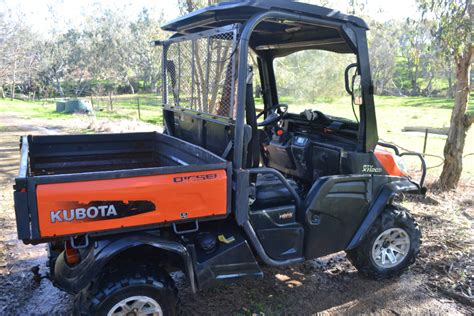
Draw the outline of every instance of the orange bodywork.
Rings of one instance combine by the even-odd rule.
[[[374,153],[376,157],[383,167],[388,174],[394,176],[405,176],[405,175],[396,164],[393,154],[385,150],[381,149],[375,149]]]
[[[227,176],[225,170],[211,170],[206,171],[112,179],[51,184],[41,184],[37,186],[37,201],[40,235],[44,237],[49,237],[99,231],[168,222],[186,219],[214,216],[225,215],[227,210]],[[141,211],[134,207],[118,208],[124,205],[135,205],[144,202],[148,207]],[[118,204],[110,206],[117,201]]]

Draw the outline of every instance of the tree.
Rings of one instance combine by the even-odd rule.
[[[420,95],[422,89],[420,86],[420,79],[423,77],[429,76],[427,86],[429,86],[433,77],[433,72],[430,71],[434,62],[433,57],[430,53],[430,44],[432,37],[429,31],[429,21],[419,21],[411,19],[407,19],[403,26],[403,31],[400,38],[401,54],[405,62],[403,65],[409,80],[409,88],[407,92],[410,95],[415,96]]]
[[[161,75],[161,50],[151,45],[150,42],[155,39],[160,39],[165,37],[160,27],[163,18],[162,16],[157,20],[150,19],[150,14],[147,9],[143,9],[139,15],[137,20],[131,23],[130,24],[131,41],[135,44],[131,46],[130,57],[130,61],[134,74],[143,81],[143,89],[146,90],[149,84],[150,90],[155,93],[158,91],[158,85]],[[127,81],[133,93],[134,89],[128,78]]]
[[[181,14],[184,14],[192,12],[200,8],[211,5],[216,4],[220,2],[220,0],[178,0],[178,6],[180,10]]]
[[[11,99],[15,99],[15,93],[20,83],[28,81],[33,75],[32,70],[37,66],[38,58],[36,47],[37,43],[37,35],[33,33],[30,26],[25,23],[20,17],[11,17],[6,21],[2,18],[0,25],[0,77],[2,88],[2,97],[3,95],[3,85],[7,85],[10,92]]]
[[[130,62],[130,57],[132,46],[130,38],[129,26],[124,11],[105,9],[103,11],[100,7],[96,10],[102,10],[99,14],[88,17],[88,21],[82,32],[82,44],[87,50],[85,56],[87,56],[87,75],[89,79],[99,84],[100,88],[105,88],[110,100],[110,110],[112,110],[112,95],[120,84],[127,82],[131,71]],[[83,61],[85,58],[78,58],[77,61]]]
[[[375,87],[375,91],[376,95],[391,94],[395,87],[395,84],[393,80],[397,61],[397,55],[400,49],[400,45],[399,41],[401,29],[398,23],[391,21],[389,21],[382,23],[375,21],[371,21],[372,28],[369,34],[369,44],[371,63],[372,76]]]
[[[448,54],[452,55],[454,60],[456,71],[456,79],[455,100],[450,122],[449,134],[444,149],[444,163],[442,172],[439,180],[439,184],[442,189],[452,189],[456,188],[459,182],[462,170],[462,159],[465,142],[466,133],[474,121],[474,113],[466,113],[470,89],[469,78],[473,52],[473,45],[471,35],[474,16],[474,9],[471,0],[418,0],[420,7],[426,16],[434,15],[435,19],[435,23],[434,34],[438,42]]]

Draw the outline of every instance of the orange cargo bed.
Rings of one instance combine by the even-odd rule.
[[[87,234],[120,232],[130,228],[145,229],[183,222],[226,217],[229,213],[230,169],[229,163],[204,149],[167,135],[156,133],[52,136],[30,136],[22,138],[22,163],[15,187],[15,208],[19,238],[28,243],[37,243],[57,238]]]

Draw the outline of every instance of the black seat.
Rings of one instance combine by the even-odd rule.
[[[258,174],[256,182],[256,198],[255,205],[258,207],[267,207],[288,204],[292,203],[294,201],[294,197],[284,184],[280,180],[277,176],[270,174]],[[295,181],[291,180],[287,180],[290,185],[298,192],[298,186]]]

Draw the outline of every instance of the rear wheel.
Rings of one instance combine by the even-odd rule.
[[[96,315],[111,316],[126,315],[130,316],[141,315],[176,315],[177,294],[177,290],[172,279],[169,275],[153,266],[145,266],[133,267],[131,263],[130,265],[122,265],[122,269],[106,274],[99,281],[83,291],[76,297],[74,309],[76,315]],[[123,271],[124,268],[129,270]]]
[[[410,265],[414,263],[419,252],[421,233],[416,222],[406,209],[400,206],[395,206],[389,205],[374,223],[361,243],[358,247],[347,252],[347,257],[358,270],[362,274],[375,279],[383,279],[398,276],[404,272]]]

